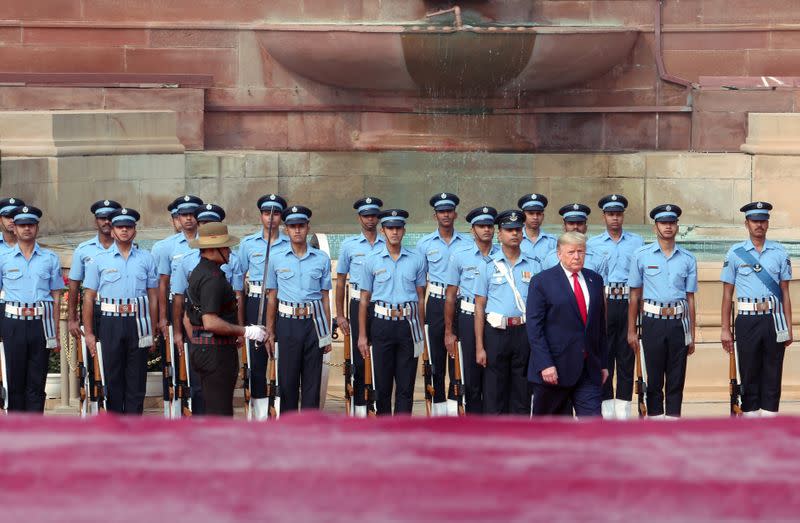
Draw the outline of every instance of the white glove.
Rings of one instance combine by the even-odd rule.
[[[244,337],[250,340],[263,343],[266,339],[267,335],[265,327],[260,325],[247,325],[245,329]]]

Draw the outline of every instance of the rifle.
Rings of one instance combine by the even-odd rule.
[[[354,394],[354,390],[352,362],[352,356],[351,333],[344,334],[344,360],[343,364],[344,386],[344,399],[346,411],[346,415],[353,416],[354,404],[353,400]],[[349,321],[349,303],[347,286],[345,286],[344,307],[345,305],[345,316]],[[336,331],[337,325],[334,319],[333,337],[337,339]]]
[[[268,414],[270,418],[278,420],[280,416],[280,397],[278,373],[279,355],[279,350],[278,343],[274,342],[274,356],[269,358],[268,369],[267,396],[269,400]]]
[[[192,415],[191,394],[191,386],[189,373],[188,344],[184,343],[183,352],[179,354],[179,376],[178,395],[181,402],[181,415],[187,417]]]
[[[162,368],[163,378],[164,417],[170,419],[174,417],[175,409],[175,379],[173,355],[173,326],[170,324],[168,328],[169,339],[164,340],[165,348],[165,359]]]
[[[95,396],[97,399],[98,411],[107,409],[106,400],[106,390],[105,377],[102,352],[102,345],[100,341],[96,341],[96,356],[94,360],[95,388]]]
[[[4,342],[0,340],[0,410],[2,410],[2,414],[7,414],[9,397],[8,396],[8,386],[7,371],[4,347]]]
[[[638,409],[639,417],[643,418],[647,416],[646,396],[646,384],[643,378],[642,365],[642,354],[643,350],[642,339],[642,335],[641,314],[637,316],[637,324],[638,346],[635,355],[636,381],[636,392],[638,396]]]
[[[423,352],[423,372],[425,391],[426,414],[430,418],[432,414],[432,407],[435,391],[432,380],[433,369],[430,361],[428,345],[428,327],[427,323],[424,327]]]
[[[457,349],[455,354],[454,367],[454,372],[453,389],[458,405],[458,416],[465,416],[465,407],[466,403],[464,390],[463,375],[463,359],[462,346],[460,340],[457,343]]]
[[[365,371],[364,390],[364,396],[366,403],[367,417],[376,417],[376,396],[375,389],[373,385],[373,381],[374,369],[372,361],[372,348],[370,345],[369,349],[369,353],[366,358],[364,358]]]
[[[731,307],[731,332],[733,339],[733,349],[729,356],[729,378],[730,382],[729,386],[730,400],[730,416],[735,417],[742,416],[743,412],[741,406],[740,398],[741,394],[741,388],[737,378],[736,346],[735,325],[735,315],[734,304]]]
[[[80,405],[79,410],[81,418],[89,416],[89,403],[87,400],[88,392],[90,388],[89,381],[89,374],[85,363],[87,359],[87,349],[84,337],[79,335],[79,340],[81,348],[77,355],[77,366],[76,373],[79,379],[79,389]]]
[[[246,419],[250,421],[253,417],[251,405],[251,388],[250,381],[251,377],[250,362],[250,340],[246,339],[242,348],[242,352],[241,356],[242,364],[241,370],[244,399],[244,407]]]

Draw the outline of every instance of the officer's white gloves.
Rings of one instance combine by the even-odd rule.
[[[245,329],[244,337],[250,340],[258,342],[262,342],[266,341],[267,333],[265,327],[260,325],[247,325]]]

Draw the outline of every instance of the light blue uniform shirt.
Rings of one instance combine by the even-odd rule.
[[[471,246],[460,248],[451,254],[445,284],[459,287],[458,296],[470,300],[474,300],[474,288],[476,279],[483,267],[491,258],[496,253],[500,250],[500,246],[492,245],[488,256],[484,256],[477,245],[474,241]]]
[[[782,281],[791,280],[792,276],[791,260],[785,248],[779,243],[766,239],[761,254],[756,250],[751,240],[747,240],[732,246],[726,256],[720,278],[722,282],[735,285],[737,298],[762,298],[774,295],[763,283],[754,269],[753,265],[743,260],[733,251],[742,247],[753,256],[764,271],[778,284]]]
[[[446,275],[451,252],[464,246],[474,243],[471,237],[463,233],[455,232],[448,245],[440,235],[438,229],[437,230],[423,237],[417,244],[417,250],[423,257],[427,264],[428,279],[432,282],[445,283]]]
[[[608,265],[607,258],[594,249],[589,247],[587,242],[585,261],[584,262],[585,268],[589,269],[599,274],[602,278],[604,282],[608,283]],[[557,255],[557,249],[550,251],[542,264],[543,269],[549,269],[559,264],[560,262]]]
[[[308,246],[305,254],[301,258],[296,255],[291,247],[271,253],[269,261],[266,286],[267,290],[277,289],[277,296],[280,301],[295,303],[305,303],[322,299],[322,290],[331,290],[331,258],[321,250]]]
[[[14,246],[7,243],[5,241],[1,233],[0,235],[0,255],[7,253],[5,252],[10,252],[14,247]]]
[[[33,303],[41,301],[53,302],[51,291],[64,289],[64,283],[62,278],[60,261],[57,255],[52,251],[42,248],[36,243],[30,260],[26,260],[17,243],[10,251],[0,255],[0,273],[2,277],[0,285],[5,295],[5,302],[14,302]]]
[[[258,282],[263,282],[264,259],[267,243],[263,237],[263,231],[260,231],[244,237],[241,242],[238,253],[238,258],[242,268],[242,272],[246,275],[248,280]],[[271,256],[279,251],[287,248],[291,248],[289,237],[281,233],[272,243],[270,251]]]
[[[424,258],[419,252],[403,247],[397,260],[393,260],[385,244],[382,249],[368,256],[365,261],[361,279],[362,290],[371,292],[371,302],[379,301],[394,305],[410,302],[418,302],[417,287],[426,287],[426,266]]]
[[[696,293],[698,286],[696,256],[676,244],[670,258],[665,257],[657,241],[637,249],[631,260],[628,284],[631,288],[643,288],[642,298],[657,302],[669,303],[685,299],[687,293]]]
[[[642,237],[637,234],[628,232],[623,230],[619,241],[614,241],[606,230],[600,235],[594,236],[587,241],[587,247],[605,257],[607,265],[607,278],[603,277],[606,283],[627,283],[629,272],[631,258],[636,251],[644,245]]]
[[[132,246],[127,260],[123,257],[115,243],[108,251],[101,253],[86,265],[86,273],[83,283],[84,287],[96,291],[101,298],[124,299],[131,299],[146,295],[148,289],[154,289],[158,287],[158,278],[154,260],[150,252]]]
[[[99,239],[99,235],[94,238],[80,243],[73,253],[72,262],[69,273],[69,279],[75,281],[83,281],[85,274],[85,265],[100,253],[109,251],[114,244],[113,241],[108,249],[104,248]]]
[[[526,302],[531,278],[542,271],[542,265],[537,259],[522,253],[512,268],[501,249],[492,256],[490,261],[483,265],[475,281],[474,295],[488,298],[485,313],[496,313],[508,317],[517,317],[524,316],[524,312],[517,307],[514,293],[507,279],[497,267],[493,260],[502,261],[512,273],[518,291],[523,301]]]
[[[183,234],[178,232],[154,243],[150,251],[154,259],[154,261],[157,271],[164,257],[168,259],[171,252],[173,243]]]
[[[201,258],[199,249],[193,249],[177,259],[170,280],[170,292],[174,294],[184,294],[188,284],[188,278],[193,270],[199,263]],[[243,275],[241,265],[238,260],[238,256],[233,252],[230,253],[229,263],[221,265],[221,269],[225,275],[227,280],[231,285],[234,291],[243,291]]]
[[[557,246],[557,237],[553,235],[540,230],[539,234],[535,242],[532,242],[527,235],[527,229],[523,226],[523,238],[520,247],[523,253],[524,253],[529,257],[536,258],[541,261],[545,260],[546,256]]]
[[[172,271],[175,267],[175,260],[190,251],[189,241],[183,233],[179,233],[164,250],[164,255],[160,256],[157,266],[157,271],[159,275],[171,275]]]
[[[343,275],[349,273],[349,279],[351,284],[356,284],[360,290],[361,287],[360,280],[362,275],[364,262],[367,256],[371,254],[379,251],[385,246],[385,242],[379,234],[372,246],[362,233],[348,238],[342,242],[340,249],[340,254],[337,264],[337,274]]]

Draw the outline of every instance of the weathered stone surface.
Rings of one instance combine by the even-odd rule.
[[[741,150],[746,153],[755,154],[800,155],[800,114],[788,113],[748,113],[748,131],[747,142],[741,146]]]

